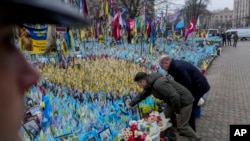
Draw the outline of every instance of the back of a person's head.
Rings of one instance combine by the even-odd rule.
[[[143,79],[146,79],[147,77],[147,73],[143,72],[138,72],[134,78],[135,83],[136,82],[139,81]]]

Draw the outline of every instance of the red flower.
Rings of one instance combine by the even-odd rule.
[[[144,141],[146,137],[146,136],[145,132],[143,135],[139,135],[137,139],[137,141]]]
[[[130,126],[130,130],[133,132],[137,129],[137,125],[135,124],[133,124]]]
[[[129,135],[128,141],[134,141],[134,138],[132,134],[130,137]]]

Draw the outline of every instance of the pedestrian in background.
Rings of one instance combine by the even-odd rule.
[[[239,38],[237,33],[238,32],[234,33],[233,39],[234,43],[233,41],[233,47],[237,47],[237,42]]]
[[[232,36],[230,32],[227,33],[227,38],[228,46],[232,46],[231,43],[231,36]]]
[[[194,131],[196,131],[195,120],[196,114],[195,112],[197,108],[197,106],[201,98],[210,90],[210,86],[206,78],[201,72],[200,70],[190,63],[187,62],[182,60],[176,60],[166,55],[164,55],[159,58],[159,65],[173,77],[175,81],[179,83],[188,89],[192,94],[195,100],[193,104],[193,107],[191,116],[189,122],[190,126],[192,127]]]
[[[224,31],[221,35],[222,41],[222,45],[225,46],[226,46],[226,35]]]

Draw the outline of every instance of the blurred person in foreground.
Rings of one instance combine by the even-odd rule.
[[[195,120],[195,110],[197,106],[200,99],[201,98],[210,90],[210,86],[206,78],[201,72],[200,70],[190,63],[187,62],[182,60],[177,60],[173,59],[166,55],[162,55],[159,59],[159,64],[162,68],[163,69],[168,72],[168,74],[172,76],[176,82],[180,83],[182,85],[188,89],[192,94],[195,100],[194,100],[192,113],[189,122],[190,126],[192,127],[194,131],[196,131]]]
[[[79,14],[74,9],[57,2],[53,0],[48,1],[44,0],[1,0],[0,3],[0,79],[0,124],[0,141],[21,141],[20,137],[18,132],[23,118],[24,106],[24,94],[27,89],[38,81],[39,77],[39,73],[35,70],[32,67],[25,59],[16,47],[15,48],[14,42],[13,25],[32,24],[53,24],[69,26],[69,25],[78,26],[86,25],[88,24],[84,17]]]
[[[166,102],[168,106],[164,109],[164,112],[167,118],[171,118],[173,114],[176,115],[177,119],[177,130],[181,136],[187,137],[190,141],[199,141],[203,140],[199,137],[197,135],[189,125],[188,122],[192,111],[192,107],[194,99],[192,95],[186,88],[175,81],[168,78],[159,73],[156,73],[148,74],[144,72],[138,72],[135,77],[134,80],[140,87],[144,89],[143,92],[139,93],[129,104],[127,107],[130,108],[134,106],[152,94],[155,97]],[[172,139],[168,139],[170,140],[172,141]]]

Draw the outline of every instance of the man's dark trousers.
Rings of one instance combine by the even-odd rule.
[[[196,112],[196,108],[200,99],[204,94],[201,96],[201,95],[197,97],[195,97],[195,101],[193,103],[192,112],[189,120],[189,124],[192,129],[196,132],[196,124],[195,123],[196,115],[195,110]]]

